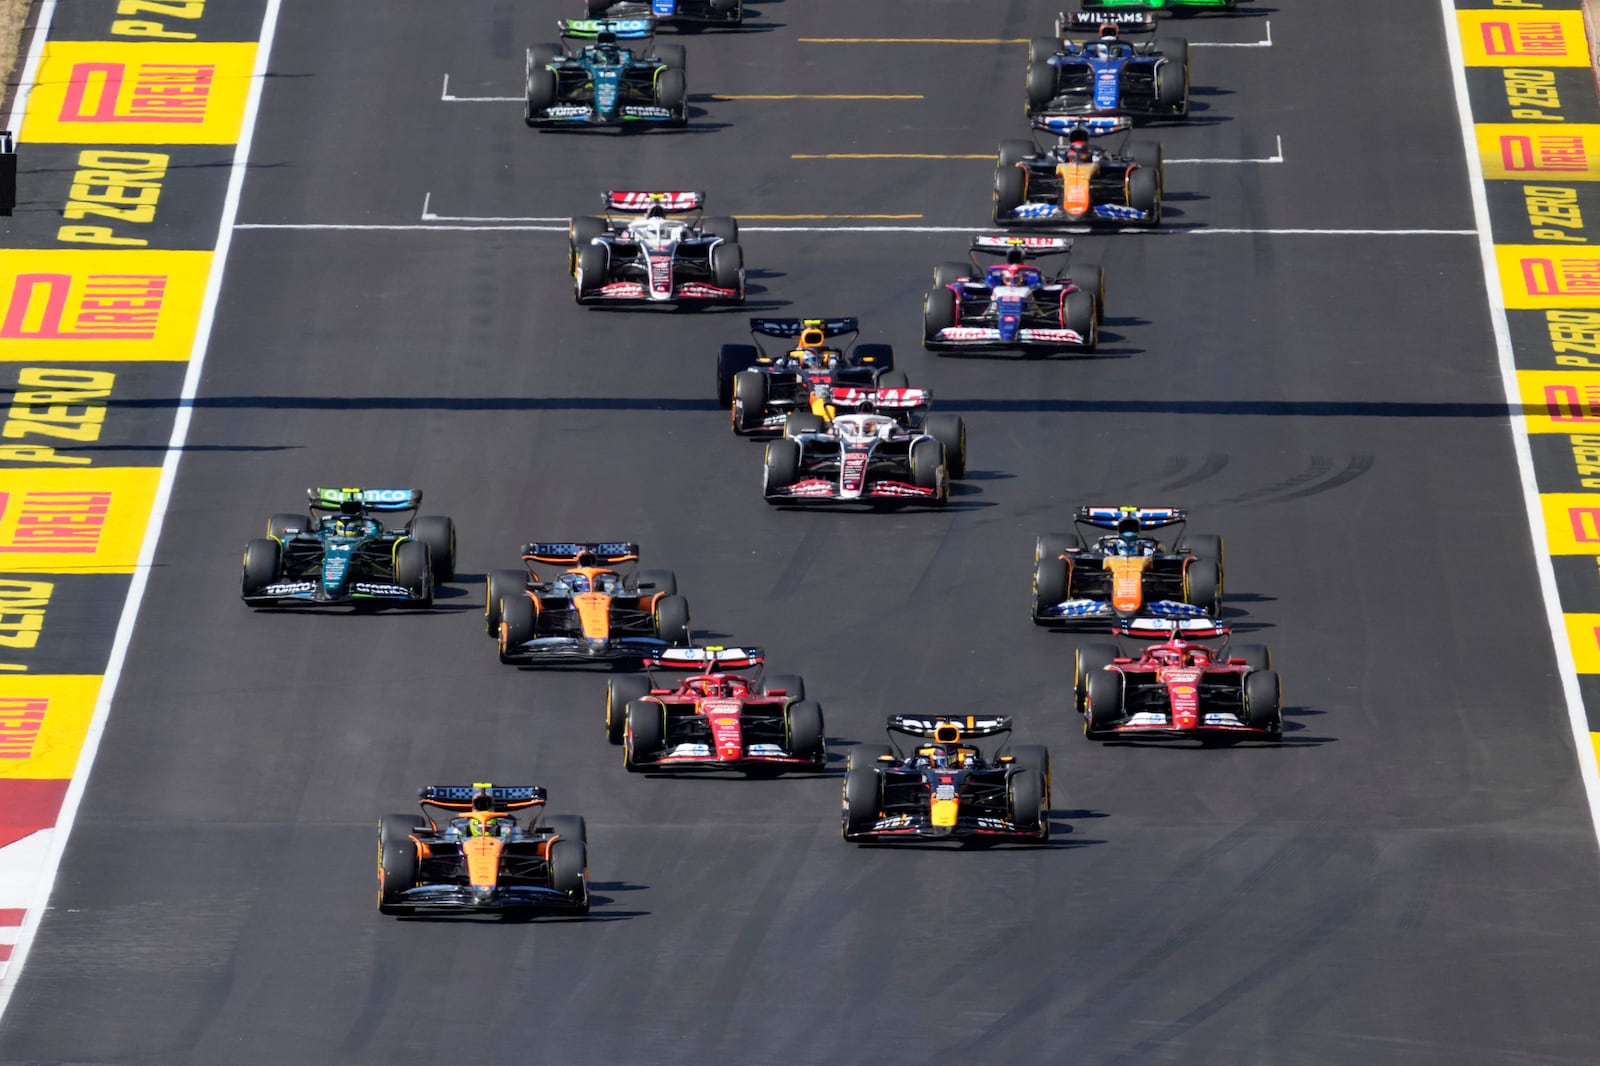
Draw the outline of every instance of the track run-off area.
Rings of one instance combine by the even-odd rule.
[[[750,0],[744,30],[686,35],[691,122],[684,132],[536,134],[521,123],[522,53],[578,5],[426,0],[207,0],[191,19],[137,16],[193,38],[130,37],[117,0],[59,3],[24,72],[21,203],[0,230],[0,367],[9,411],[1,439],[0,918],[16,931],[0,986],[0,1063],[751,1062],[1076,1061],[1099,1064],[1586,1064],[1600,1060],[1592,1002],[1600,915],[1587,687],[1600,675],[1589,422],[1598,303],[1590,296],[1595,95],[1577,4],[1242,3],[1236,13],[1169,22],[1194,47],[1191,119],[1156,129],[1169,165],[1160,231],[1079,235],[1075,255],[1105,266],[1108,320],[1095,356],[1042,360],[941,357],[920,350],[920,306],[930,269],[987,229],[996,142],[1024,134],[1022,58],[1060,5]],[[770,780],[630,776],[602,735],[603,673],[502,667],[482,629],[483,579],[529,540],[638,539],[646,566],[674,568],[701,640],[764,645],[773,671],[801,673],[826,714],[831,770]],[[1083,503],[1177,505],[1227,542],[1227,618],[1241,639],[1269,644],[1285,690],[1284,743],[1219,748],[1086,742],[1071,708],[1073,636],[1033,628],[1026,613],[1033,541]],[[851,316],[970,429],[970,468],[945,510],[867,514],[770,508],[760,500],[761,446],[732,436],[713,392],[717,345],[745,340],[748,315]],[[552,811],[587,817],[594,909],[585,920],[392,920],[373,909],[373,823],[429,783],[545,785]],[[1055,794],[1048,847],[987,849],[850,847],[838,839],[839,778],[852,746],[879,741],[888,712],[1014,713],[1019,741],[1051,747]],[[239,547],[323,484],[415,486],[460,529],[458,575],[426,612],[252,612],[237,600]],[[605,188],[706,189],[712,212],[740,217],[751,296],[743,312],[637,313],[577,308],[566,271],[566,218],[596,212]],[[140,95],[182,67],[200,92]]]

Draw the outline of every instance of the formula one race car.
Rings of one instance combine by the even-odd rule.
[[[1026,80],[1029,116],[1036,122],[1065,121],[1084,126],[1094,135],[1130,128],[1135,119],[1183,118],[1189,113],[1188,41],[1177,37],[1136,44],[1122,39],[1114,22],[1101,26],[1098,37],[1079,43],[1059,37],[1032,40]]]
[[[303,603],[323,605],[353,604],[371,607],[388,605],[430,607],[436,584],[454,577],[456,538],[453,520],[445,516],[417,516],[395,528],[386,528],[376,516],[394,513],[415,513],[423,497],[420,491],[404,489],[308,488],[308,514],[278,513],[269,518],[266,537],[250,540],[245,547],[241,587],[243,601],[254,608]]]
[[[608,741],[623,744],[625,768],[636,773],[678,769],[743,771],[760,773],[790,770],[820,771],[826,768],[823,711],[817,702],[807,699],[803,679],[794,675],[744,677],[734,671],[761,667],[765,656],[760,648],[668,648],[646,660],[646,667],[695,671],[694,675],[666,687],[650,676],[616,675],[608,679],[605,722]]]
[[[965,419],[954,414],[931,413],[932,395],[927,390],[912,388],[868,388],[853,386],[833,387],[820,383],[812,389],[810,411],[796,411],[787,415],[783,427],[784,437],[798,438],[806,434],[826,434],[832,421],[840,414],[876,414],[891,418],[908,432],[932,436],[944,446],[946,467],[951,480],[966,477],[967,461],[967,440]]]
[[[1205,11],[1228,11],[1236,8],[1238,0],[1081,0],[1082,13],[1063,13],[1058,21],[1083,26],[1093,22],[1115,21],[1125,26],[1143,24],[1146,19],[1153,21],[1156,12],[1165,12],[1176,15],[1196,14]]]
[[[944,443],[931,435],[908,430],[891,417],[877,413],[839,415],[823,428],[770,442],[766,447],[762,490],[768,504],[798,504],[832,502],[905,503],[920,502],[942,507],[948,500],[950,479]]]
[[[529,127],[552,128],[579,125],[598,126],[660,124],[681,127],[687,124],[685,58],[682,46],[653,44],[654,20],[575,20],[559,22],[563,43],[531,45],[526,54],[525,121]],[[594,41],[571,52],[566,45],[567,39]],[[620,46],[622,40],[644,42],[634,47]]]
[[[830,344],[834,338],[858,335],[860,327],[856,318],[812,319],[751,318],[750,329],[758,344],[724,344],[718,354],[717,384],[719,405],[731,407],[733,432],[743,435],[780,432],[789,412],[810,410],[812,392],[818,385],[878,388],[905,388],[910,383],[904,373],[894,369],[894,352],[890,345],[873,343]],[[760,337],[784,339],[794,345],[778,355],[770,355],[759,345]]]
[[[575,298],[580,305],[618,302],[739,304],[745,299],[745,272],[736,219],[729,217],[702,219],[705,196],[699,192],[608,191],[604,195],[606,217],[574,217],[569,224],[569,267],[574,279]],[[611,212],[645,216],[616,219]],[[668,217],[693,212],[694,218]]]
[[[556,543],[535,542],[522,548],[525,570],[494,570],[486,578],[486,632],[498,638],[500,662],[519,665],[638,661],[670,645],[689,643],[689,610],[687,600],[677,593],[677,578],[672,570],[640,570],[625,574],[611,568],[619,563],[638,561],[639,545],[625,542]],[[535,562],[571,567],[549,580],[542,579],[533,569]]]
[[[1079,125],[1066,130],[1053,147],[1041,148],[1033,141],[1020,139],[1001,141],[994,188],[994,223],[1003,226],[1053,226],[1104,223],[1155,226],[1160,222],[1163,179],[1160,145],[1142,145],[1113,151],[1089,143],[1089,130]]]
[[[1220,536],[1187,533],[1188,513],[1178,508],[1083,506],[1073,514],[1077,532],[1041,535],[1036,542],[1032,620],[1039,626],[1061,626],[1132,616],[1161,601],[1174,601],[1215,616],[1223,593],[1223,546]],[[1177,534],[1172,547],[1144,533],[1177,526]],[[1086,542],[1083,533],[1090,529],[1111,531]]]
[[[657,22],[673,24],[679,28],[713,26],[738,27],[743,23],[742,0],[584,0],[589,16],[630,17],[653,16]]]
[[[842,792],[842,833],[845,840],[863,843],[902,840],[951,839],[1036,842],[1048,840],[1051,772],[1048,749],[1037,745],[1007,746],[1013,723],[1011,717],[926,717],[897,715],[888,717],[887,729],[893,746],[863,744],[852,750]],[[899,751],[897,735],[917,739],[910,752]],[[995,749],[986,753],[975,742],[1004,737]]]
[[[589,906],[585,823],[580,816],[543,816],[523,827],[510,812],[545,805],[546,789],[534,786],[495,786],[487,782],[464,786],[428,786],[419,791],[422,814],[389,814],[379,822],[378,909],[384,914],[497,912],[528,916],[540,912],[588,914]],[[442,826],[428,815],[429,807],[451,815]]]
[[[1112,644],[1087,644],[1076,650],[1074,695],[1078,712],[1083,715],[1085,737],[1101,740],[1131,734],[1160,737],[1195,737],[1208,744],[1231,743],[1251,737],[1271,741],[1282,740],[1281,687],[1265,645],[1214,648],[1187,640],[1175,628],[1166,640],[1129,655]]]
[[[1074,243],[1065,237],[974,236],[968,263],[946,262],[934,267],[934,287],[924,299],[924,348],[934,352],[1006,350],[1046,353],[1066,349],[1093,351],[1098,341],[1098,328],[1103,315],[1103,271],[1090,264],[1071,271],[1083,280],[1078,284],[1062,269],[1049,276],[1027,261],[1047,256],[1069,255]],[[977,258],[978,254],[1005,255],[1005,264],[982,265]]]

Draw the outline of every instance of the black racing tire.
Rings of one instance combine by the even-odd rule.
[[[1257,670],[1246,674],[1243,685],[1245,714],[1248,724],[1255,728],[1271,731],[1276,739],[1282,736],[1281,689],[1278,674],[1271,670]]]
[[[1063,296],[1061,317],[1063,327],[1074,331],[1084,338],[1083,351],[1093,351],[1098,343],[1098,323],[1097,302],[1093,293],[1081,289],[1067,293]]]
[[[641,772],[649,766],[652,758],[659,755],[665,743],[664,705],[657,700],[641,699],[629,703],[626,710],[626,727],[623,743],[624,765],[629,772]]]
[[[937,489],[940,483],[939,470],[947,461],[943,446],[935,440],[923,438],[912,442],[909,454],[909,460],[912,484],[919,488],[930,489]]]
[[[1014,168],[1015,164],[1038,154],[1037,145],[1032,140],[1015,138],[1002,140],[999,144],[998,151],[998,166]]]
[[[400,543],[394,551],[396,583],[410,590],[416,598],[409,602],[413,606],[423,608],[431,607],[433,599],[433,567],[430,551],[426,543],[417,539],[409,539]]]
[[[587,842],[585,818],[578,815],[550,815],[541,819],[539,824],[544,828],[564,838]]]
[[[763,695],[770,695],[781,690],[790,702],[806,699],[806,692],[804,680],[800,675],[775,675],[764,675],[757,689]]]
[[[878,342],[856,344],[851,353],[854,360],[861,365],[873,368],[881,373],[895,369],[895,357],[892,345]]]
[[[1070,570],[1068,562],[1058,556],[1041,557],[1036,563],[1033,579],[1033,618],[1037,625],[1049,625],[1052,621],[1043,617],[1044,610],[1067,600]]]
[[[1219,595],[1225,594],[1225,562],[1223,542],[1221,536],[1209,534],[1185,535],[1179,546],[1188,549],[1190,554],[1198,558],[1207,558],[1217,562]]]
[[[1139,166],[1161,172],[1164,158],[1162,147],[1159,142],[1142,142],[1131,145],[1129,155]]]
[[[1103,267],[1097,262],[1081,261],[1069,270],[1069,275],[1074,284],[1080,289],[1090,293],[1094,298],[1097,323],[1105,315],[1105,287]]]
[[[958,415],[943,413],[936,413],[927,415],[923,431],[938,440],[944,447],[948,478],[953,480],[965,478],[967,469],[967,431],[964,418]]]
[[[853,835],[871,831],[882,808],[882,778],[875,766],[857,763],[853,758],[846,772],[843,785],[843,802],[842,835],[847,839]]]
[[[1043,111],[1056,96],[1057,82],[1057,68],[1047,62],[1032,58],[1027,66],[1026,85],[1028,108],[1030,114]]]
[[[722,15],[733,14],[737,13],[733,25],[742,22],[742,0],[710,0],[709,6],[713,12]]]
[[[638,674],[625,674],[608,676],[605,707],[605,730],[607,741],[613,745],[621,745],[626,725],[626,708],[633,702],[644,699],[650,694],[651,684],[648,677]]]
[[[674,111],[679,111],[684,108],[686,99],[686,86],[684,72],[680,69],[669,67],[658,74],[655,87],[656,105]]]
[[[863,744],[853,747],[847,757],[847,766],[854,767],[870,767],[878,764],[882,756],[893,756],[895,751],[887,744]]]
[[[904,389],[910,387],[909,377],[905,371],[897,369],[888,369],[880,372],[874,380],[874,387],[881,389]]]
[[[681,595],[662,596],[655,604],[654,621],[657,636],[672,646],[687,646],[690,642],[690,613],[686,598]]]
[[[804,433],[821,433],[825,428],[825,420],[820,416],[811,412],[793,412],[786,416],[783,433],[784,438],[793,439]]]
[[[734,381],[735,375],[755,365],[760,353],[753,345],[739,344],[724,344],[719,348],[717,378],[717,401],[719,406],[725,408],[730,406],[734,397]]]
[[[457,537],[452,517],[437,515],[424,515],[416,518],[411,527],[412,537],[428,546],[433,576],[435,583],[451,581],[455,575]]]
[[[570,909],[572,913],[587,914],[591,908],[587,886],[587,850],[585,841],[563,838],[554,841],[549,847],[548,859],[551,887],[572,900]]]
[[[936,265],[933,271],[933,283],[935,287],[943,287],[974,275],[973,266],[969,263],[946,261]]]
[[[585,0],[587,13],[591,18],[600,16],[618,1],[616,0]]]
[[[499,633],[502,601],[508,597],[525,596],[529,573],[525,570],[500,569],[489,572],[486,578],[485,611],[485,625],[487,636],[497,637]]]
[[[1167,61],[1156,70],[1155,86],[1158,105],[1180,116],[1187,115],[1189,107],[1189,45],[1187,40],[1182,38],[1157,38],[1154,43],[1153,50],[1162,54]]]
[[[539,112],[553,105],[556,99],[558,87],[557,73],[547,67],[531,67],[527,73],[525,93],[525,124],[533,125],[540,121]]]
[[[527,50],[526,57],[528,69],[543,67],[557,60],[566,54],[563,45],[551,43],[542,43],[530,46]]]
[[[1238,644],[1229,646],[1227,652],[1229,659],[1239,659],[1244,660],[1245,664],[1256,670],[1270,670],[1272,666],[1271,654],[1268,646],[1261,644]]]
[[[823,769],[826,762],[825,729],[822,708],[818,702],[811,700],[801,700],[788,704],[784,713],[787,735],[788,750],[793,756],[810,760],[814,769]]]
[[[686,50],[684,45],[664,43],[655,45],[655,58],[663,65],[670,69],[686,72]]]
[[[427,820],[417,814],[391,814],[380,817],[379,825],[379,877],[378,908],[380,913],[398,915],[412,913],[412,908],[397,903],[399,894],[416,885],[419,862],[416,842],[410,838],[412,833],[427,826]]]
[[[1023,204],[1026,193],[1026,175],[1021,167],[1013,166],[999,166],[996,171],[994,183],[994,205],[993,220],[998,225],[1004,225],[1013,221],[1011,212]]]
[[[729,216],[712,216],[702,220],[700,229],[703,235],[721,237],[724,241],[739,242],[739,228],[736,218]]]
[[[534,638],[536,634],[536,613],[532,600],[525,594],[511,594],[502,599],[500,607],[499,649],[502,662],[507,662],[507,652]]]
[[[1102,670],[1089,674],[1086,686],[1085,736],[1095,740],[1106,730],[1120,722],[1125,716],[1122,705],[1123,693],[1123,678],[1119,672]]]
[[[765,413],[768,397],[768,386],[767,375],[756,370],[743,370],[735,373],[732,384],[732,400],[731,404],[733,431],[737,434],[747,434],[757,431],[760,427]]]
[[[609,231],[604,219],[592,216],[573,217],[569,222],[569,273],[576,273],[579,249],[589,246],[594,238],[601,236]]]
[[[941,330],[953,327],[956,323],[958,299],[954,291],[947,288],[936,288],[927,293],[924,300],[923,317],[923,340],[925,349],[937,351],[943,350],[932,347],[937,341]]]
[[[295,532],[308,530],[310,519],[307,514],[278,513],[270,516],[267,525],[267,535],[281,540]]]
[[[1160,220],[1160,179],[1158,170],[1141,166],[1132,170],[1128,179],[1127,195],[1128,205],[1140,211],[1149,213],[1149,217],[1139,224],[1155,226]]]
[[[282,549],[279,541],[268,538],[254,538],[247,542],[242,559],[241,594],[246,602],[256,606],[261,590],[277,581],[281,571],[282,561]],[[274,602],[269,598],[259,600],[259,605],[267,605]]]
[[[609,253],[606,247],[599,245],[587,245],[578,250],[577,262],[578,266],[574,278],[575,297],[580,303],[591,293],[605,285],[609,279]]]
[[[734,289],[742,299],[744,287],[744,259],[741,245],[735,242],[724,242],[712,248],[710,258],[714,284],[719,288]]]
[[[799,480],[801,464],[801,443],[785,438],[767,443],[764,461],[763,488],[769,502],[776,502],[785,498],[769,495],[775,490],[785,488]]]
[[[1021,770],[1010,775],[1010,809],[1011,819],[1023,832],[1034,832],[1042,840],[1048,839],[1050,827],[1046,802],[1047,788],[1044,775],[1035,770]]]
[[[1081,536],[1076,533],[1045,533],[1036,538],[1035,560],[1036,564],[1040,559],[1058,557],[1067,551],[1083,551],[1084,546]]]
[[[1214,616],[1220,607],[1220,572],[1217,562],[1212,559],[1192,559],[1185,568],[1183,582],[1183,601],[1199,608]]]
[[[1051,762],[1048,748],[1043,745],[1019,745],[1012,749],[1013,762],[1018,768],[1039,772],[1044,779],[1045,791],[1044,799],[1046,808],[1050,806],[1050,794],[1052,778]]]
[[[1091,676],[1104,671],[1119,655],[1119,649],[1113,644],[1102,642],[1093,642],[1078,646],[1074,656],[1074,710],[1082,714],[1087,704],[1087,691],[1088,681]]]
[[[661,593],[665,595],[676,595],[678,591],[677,579],[674,571],[669,569],[648,569],[639,571],[634,575],[632,585],[637,590]]]
[[[1029,43],[1028,63],[1030,67],[1046,61],[1062,50],[1062,36],[1052,37],[1036,37],[1031,39]]]

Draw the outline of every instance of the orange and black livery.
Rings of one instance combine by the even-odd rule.
[[[1219,614],[1223,591],[1223,545],[1220,536],[1187,533],[1188,512],[1175,507],[1082,506],[1074,513],[1075,532],[1042,534],[1036,543],[1032,614],[1035,625],[1055,627],[1112,623],[1152,613],[1168,618],[1214,618]],[[1169,529],[1177,531],[1168,544],[1154,534]]]

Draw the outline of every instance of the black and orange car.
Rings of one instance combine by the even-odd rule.
[[[465,786],[427,786],[419,791],[421,814],[390,814],[379,819],[378,908],[382,914],[405,915],[420,912],[488,912],[529,913],[543,911],[586,914],[590,905],[587,878],[586,828],[581,816],[538,816],[524,828],[511,812],[544,806],[547,792],[538,786],[496,786],[486,782]],[[429,815],[430,807],[448,815],[442,823]]]
[[[624,542],[535,542],[523,546],[524,570],[496,570],[488,574],[485,609],[487,633],[498,638],[501,662],[522,665],[563,664],[641,660],[658,649],[689,643],[689,609],[686,599],[677,593],[677,580],[673,570],[618,571],[616,565],[638,561],[639,544]],[[546,581],[534,568],[537,563],[567,568]]]
[[[1077,532],[1044,534],[1036,542],[1033,606],[1033,621],[1039,626],[1066,626],[1135,617],[1153,611],[1166,617],[1217,616],[1223,594],[1223,548],[1220,536],[1187,533],[1188,512],[1174,507],[1083,506],[1073,514]],[[1169,544],[1151,534],[1175,527],[1176,535]],[[1099,536],[1084,536],[1095,530]]]

